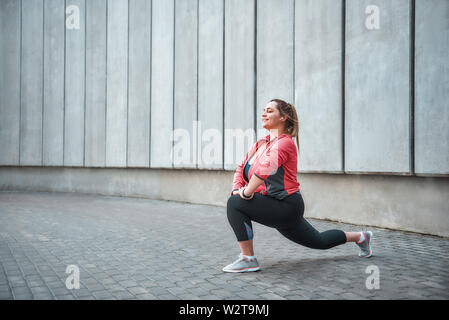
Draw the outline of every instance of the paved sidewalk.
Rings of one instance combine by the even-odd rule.
[[[222,273],[221,268],[237,258],[239,251],[235,238],[226,216],[226,208],[213,206],[134,198],[63,193],[11,192],[0,192],[0,299],[244,299],[449,299],[449,239],[374,228],[374,255],[369,259],[358,258],[358,246],[352,243],[326,250],[313,250],[298,245],[283,237],[276,230],[254,223],[255,251],[262,268],[259,272],[236,274]],[[337,228],[346,231],[356,231],[368,228],[308,219],[320,231]],[[65,273],[68,265],[76,265],[80,271],[80,289],[66,289],[66,279],[74,273]],[[379,289],[368,289],[366,284],[375,275],[376,267],[379,273]]]

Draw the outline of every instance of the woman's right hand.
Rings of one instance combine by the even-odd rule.
[[[239,194],[242,199],[247,200],[251,200],[253,198],[254,194],[253,192],[249,198],[244,192],[246,188],[247,187],[243,187],[239,189]]]

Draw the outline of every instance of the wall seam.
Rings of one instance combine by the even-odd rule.
[[[223,27],[222,36],[222,40],[223,44],[222,49],[222,98],[223,96],[222,103],[222,169],[225,170],[225,134],[226,130],[225,129],[225,97],[226,99],[225,91],[225,63],[226,59],[225,54],[226,26],[225,22],[226,14],[226,0],[222,0],[223,10],[223,14],[222,29]]]
[[[341,62],[341,79],[342,83],[341,86],[342,94],[341,98],[342,112],[342,133],[341,137],[342,141],[342,172],[346,174],[345,159],[345,151],[346,147],[345,142],[345,138],[346,134],[345,129],[345,116],[346,112],[345,107],[346,101],[345,96],[346,90],[345,83],[346,73],[345,75],[346,61],[346,0],[342,0],[342,29],[341,36],[342,38],[341,43],[342,47]]]
[[[125,167],[128,167],[128,160],[129,162],[128,156],[129,148],[128,150],[129,140],[129,61],[130,59],[129,50],[130,36],[129,38],[130,30],[130,0],[127,1],[128,5],[127,12],[128,17],[127,22],[127,108],[126,119],[127,117],[126,124],[126,148],[125,163]]]
[[[257,0],[254,0],[254,104],[253,109],[254,107],[253,120],[253,127],[255,131],[255,139],[257,142],[257,102],[258,104],[257,97],[258,88],[257,75],[257,61],[258,63],[257,56],[257,27],[258,23],[257,16]]]
[[[23,55],[22,44],[23,40],[22,39],[22,1],[24,0],[21,0],[19,8],[20,8],[19,17],[20,39],[20,46],[19,73],[19,77],[20,81],[19,86],[19,159],[18,163],[20,166],[21,162],[21,146],[22,116],[22,59]]]
[[[292,81],[293,85],[292,92],[293,105],[296,105],[295,93],[296,91],[295,85],[296,86],[295,82],[296,74],[295,55],[295,47],[296,41],[295,43],[296,36],[296,32],[295,34],[296,28],[296,2],[297,1],[293,0],[293,37],[292,41],[293,53],[292,61],[293,59],[293,77]],[[298,136],[299,134],[299,129],[298,131]]]
[[[153,36],[152,38],[153,30],[153,9],[152,5],[154,0],[150,0],[150,33],[149,31],[150,38],[150,71],[149,98],[149,117],[148,122],[149,126],[148,135],[148,144],[149,148],[148,153],[148,167],[151,168],[151,130],[152,126],[151,125],[151,121],[152,91],[152,87],[153,83],[152,78],[152,50],[153,52],[152,46]]]
[[[196,54],[196,133],[195,138],[196,140],[195,145],[196,143],[196,148],[194,156],[194,167],[198,169],[199,165],[199,160],[198,162],[199,156],[198,157],[200,145],[199,128],[199,25],[200,21],[199,14],[199,0],[197,0],[196,3],[197,14],[196,19]]]
[[[63,86],[63,144],[63,158],[62,165],[64,168],[65,164],[65,121],[66,101],[66,4],[66,0],[64,0],[64,20],[63,18],[64,24],[64,65]]]
[[[176,69],[175,71],[176,63],[175,57],[176,49],[176,0],[173,0],[174,7],[173,8],[173,68],[172,72],[173,76],[172,81],[172,133],[174,133],[175,125],[175,99]],[[171,152],[171,167],[174,168],[174,153],[175,152]],[[171,150],[173,151],[174,149],[174,138],[171,142]]]
[[[410,100],[409,111],[409,140],[410,138],[409,147],[409,169],[411,175],[415,175],[415,25],[416,21],[415,14],[416,16],[415,8],[416,2],[415,0],[411,0],[410,7],[411,5],[410,20],[410,78],[409,89],[410,91],[409,96]]]
[[[45,0],[43,0],[42,5],[42,19],[43,17],[42,26],[42,45],[43,43],[42,52],[42,93],[41,91],[42,97],[42,103],[41,124],[41,166],[45,165],[44,164],[43,158],[44,152],[44,126],[45,104]]]
[[[105,52],[106,57],[105,68],[105,123],[105,135],[104,154],[104,167],[107,167],[107,118],[108,96],[108,45],[108,0],[106,0],[106,29],[105,27],[106,35]]]
[[[86,165],[86,159],[85,161],[86,155],[86,100],[87,92],[86,94],[87,70],[86,66],[87,56],[87,1],[85,1],[84,6],[84,22],[85,20],[84,29],[85,29],[84,36],[84,114],[83,129],[84,133],[83,138],[83,167],[87,166]]]

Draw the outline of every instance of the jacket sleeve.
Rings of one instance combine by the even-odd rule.
[[[232,193],[233,191],[237,190],[246,185],[246,182],[243,177],[243,167],[245,164],[248,158],[249,153],[247,153],[242,163],[239,165],[238,166],[234,174],[233,181]]]
[[[257,168],[254,173],[259,179],[265,180],[271,175],[276,173],[278,168],[282,165],[287,162],[290,152],[296,152],[296,149],[294,149],[294,142],[284,139],[276,143],[263,154],[259,160],[259,164]]]
[[[258,142],[256,142],[250,149],[247,153],[244,159],[241,163],[237,168],[234,174],[233,183],[233,185],[231,193],[232,195],[232,192],[239,189],[247,184],[247,183],[244,179],[243,174],[244,166],[246,163],[250,155],[252,155],[254,151],[255,152]]]

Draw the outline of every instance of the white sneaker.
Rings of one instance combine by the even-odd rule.
[[[260,267],[258,262],[256,258],[254,258],[250,260],[244,257],[240,253],[239,259],[238,259],[232,263],[223,268],[222,271],[227,272],[245,272],[256,271],[260,270]]]

